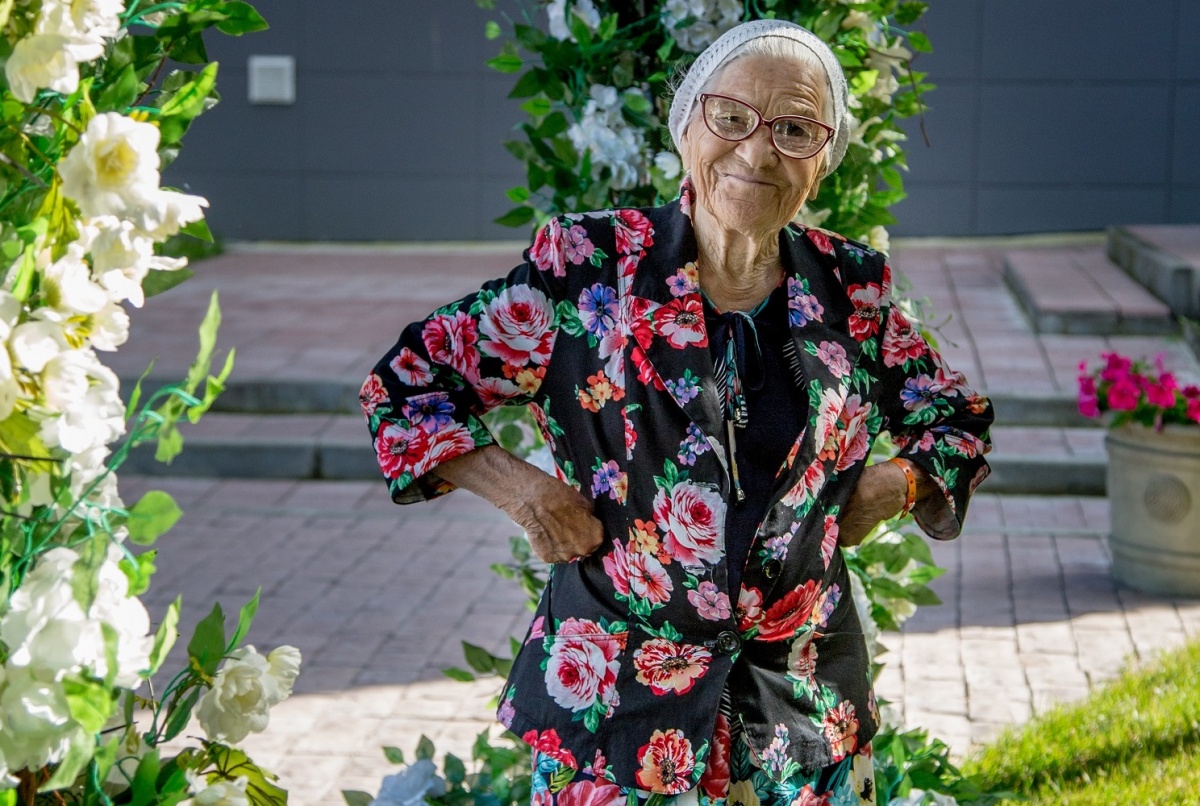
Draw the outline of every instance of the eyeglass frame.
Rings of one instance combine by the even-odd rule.
[[[833,138],[835,131],[834,127],[816,119],[800,115],[781,115],[768,119],[754,106],[741,99],[714,93],[703,93],[698,96],[701,108],[701,115],[708,130],[715,136],[728,142],[741,142],[751,137],[763,126],[767,127],[772,145],[782,156],[792,159],[810,159],[818,155]],[[773,124],[780,120],[798,120],[814,123],[826,131],[826,138],[809,156],[797,157],[786,153],[776,144]],[[705,107],[708,98],[717,98],[740,104],[754,112],[758,119],[758,124],[742,137],[735,139],[723,135],[714,130],[708,118]]]

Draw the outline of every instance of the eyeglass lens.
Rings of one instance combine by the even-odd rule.
[[[748,105],[731,99],[709,96],[704,100],[704,111],[706,123],[712,132],[723,139],[738,141],[750,136],[759,126],[761,119],[756,111]],[[811,121],[795,117],[785,117],[774,121],[770,128],[775,146],[786,155],[798,158],[812,157],[824,145],[829,136],[829,131]]]

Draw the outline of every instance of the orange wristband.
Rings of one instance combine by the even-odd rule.
[[[906,482],[906,491],[905,502],[902,510],[898,513],[898,517],[903,517],[909,515],[916,503],[917,486],[915,474],[908,460],[897,457],[889,460],[894,463],[903,471]]]

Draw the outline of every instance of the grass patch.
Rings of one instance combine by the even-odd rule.
[[[1200,803],[1200,640],[1165,654],[1143,667],[1129,669],[1078,704],[1058,706],[1019,728],[1011,728],[963,765],[963,772],[976,778],[985,791],[1005,790],[1025,794],[1031,804],[1073,806],[1111,806],[1118,804],[1157,806]]]

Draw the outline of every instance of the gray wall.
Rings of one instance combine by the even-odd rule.
[[[225,238],[387,240],[520,239],[525,233],[489,223],[510,207],[502,191],[522,181],[523,169],[500,145],[524,114],[506,96],[513,80],[483,66],[498,46],[482,37],[490,13],[478,10],[473,0],[255,0],[272,29],[236,39],[213,34],[206,40],[220,67],[221,104],[198,121],[166,179],[210,198],[212,229]],[[909,126],[910,198],[898,205],[896,235],[962,235],[1101,228],[1110,223],[1200,222],[1200,0],[938,0],[924,22],[937,52],[919,56],[917,64],[937,84],[925,122],[933,147],[926,148],[914,123]],[[250,106],[246,99],[246,58],[253,54],[294,54],[297,65],[297,104],[289,107]]]

